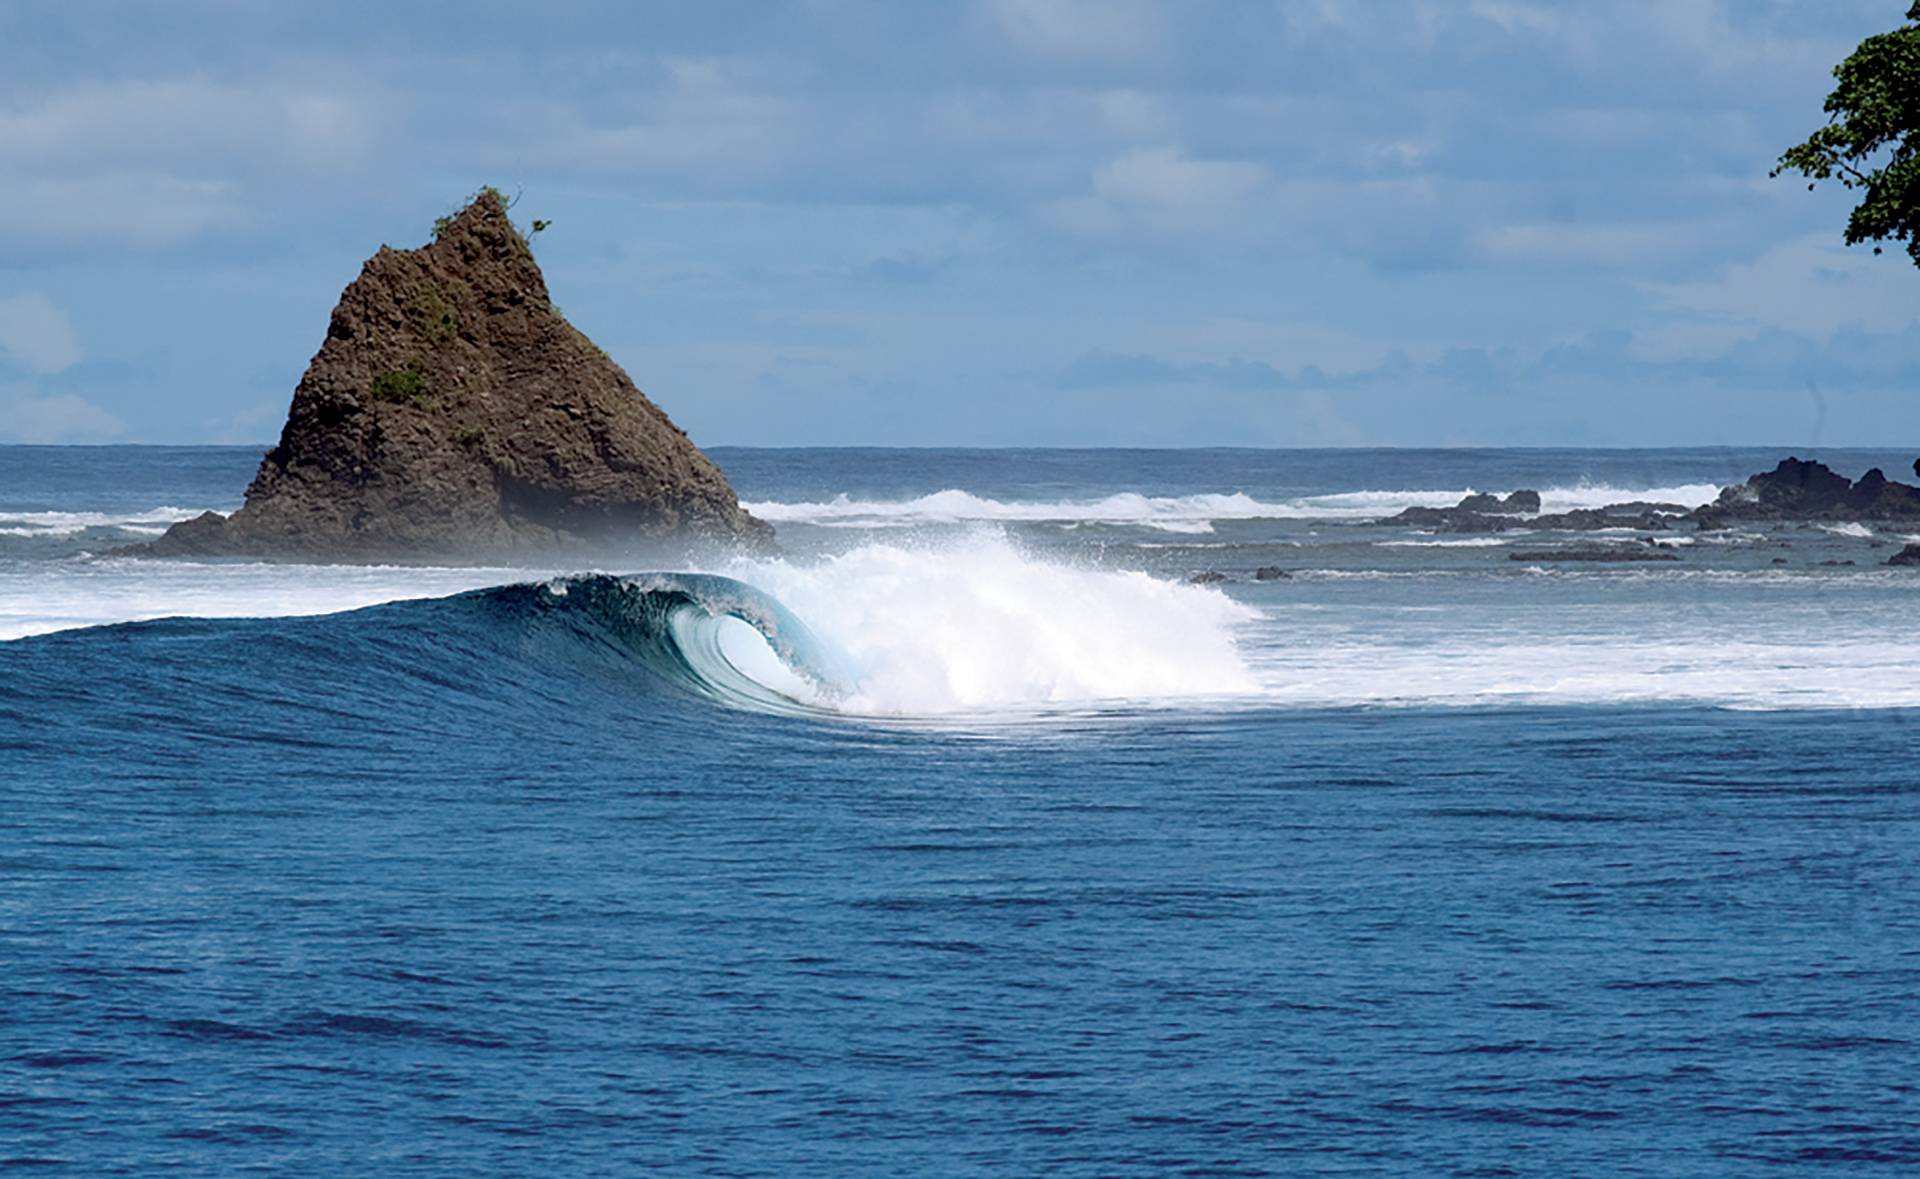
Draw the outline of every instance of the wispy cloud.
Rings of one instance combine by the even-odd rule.
[[[44,294],[33,292],[0,299],[0,355],[9,358],[35,374],[57,374],[78,363],[82,355],[77,336],[67,315]]]

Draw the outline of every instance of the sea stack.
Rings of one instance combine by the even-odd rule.
[[[745,512],[723,475],[609,357],[555,309],[533,254],[496,190],[486,189],[460,212],[439,222],[433,242],[411,251],[381,247],[342,294],[322,345],[295,390],[287,422],[232,517],[209,513],[177,525],[140,552],[157,556],[236,556],[299,560],[471,561],[525,554],[649,551],[703,544],[767,546],[772,528]]]

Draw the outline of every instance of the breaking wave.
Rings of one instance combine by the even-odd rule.
[[[1176,532],[1206,532],[1215,521],[1266,519],[1370,519],[1393,514],[1409,507],[1449,507],[1479,489],[1374,490],[1262,500],[1242,492],[1155,496],[1129,491],[1094,499],[1043,501],[999,500],[952,488],[899,500],[855,498],[845,493],[823,501],[759,501],[743,505],[756,515],[775,523],[800,523],[828,527],[896,527],[988,521],[1125,524]],[[1645,488],[1585,483],[1540,489],[1543,512],[1554,513],[1640,500],[1692,508],[1711,502],[1721,490],[1715,483],[1697,483]]]
[[[93,529],[110,529],[138,536],[159,535],[171,524],[196,517],[208,509],[161,506],[149,509],[121,512],[89,512],[0,510],[0,536],[51,538],[74,536]]]

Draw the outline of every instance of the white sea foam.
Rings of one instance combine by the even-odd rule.
[[[1376,542],[1379,547],[1428,548],[1463,548],[1500,547],[1511,542],[1507,539],[1497,536],[1442,540],[1397,540]]]
[[[925,715],[970,710],[1117,700],[1155,701],[1254,694],[1259,690],[1239,651],[1235,630],[1259,615],[1215,589],[1179,584],[1139,573],[1084,568],[1034,559],[1000,537],[970,536],[947,546],[913,547],[872,544],[817,563],[755,562],[727,572],[773,593],[827,641],[845,652],[861,675],[861,691],[843,706],[854,712]]]
[[[1260,502],[1242,493],[1154,497],[1128,491],[1094,500],[1025,502],[994,500],[954,488],[904,500],[855,500],[844,494],[827,501],[789,503],[766,501],[743,504],[752,513],[774,523],[797,522],[828,525],[850,523],[866,525],[1003,521],[1126,523],[1188,532],[1187,525],[1226,519],[1288,518],[1304,515],[1296,505]]]
[[[1445,489],[1369,490],[1278,500],[1260,500],[1243,492],[1156,496],[1126,491],[1097,499],[1041,501],[1003,501],[955,489],[899,500],[855,499],[845,493],[823,501],[762,501],[745,504],[752,513],[775,523],[802,523],[828,527],[891,527],[985,521],[1080,522],[1132,524],[1172,531],[1194,531],[1193,524],[1229,520],[1266,519],[1368,519],[1394,514],[1408,507],[1449,507],[1476,490],[1472,488]],[[1543,512],[1560,512],[1630,501],[1669,503],[1691,508],[1710,502],[1719,492],[1717,484],[1699,483],[1639,489],[1584,483],[1541,490]]]
[[[1503,641],[1493,636],[1432,646],[1339,640],[1257,648],[1266,658],[1257,663],[1264,702],[1298,707],[1345,706],[1441,706],[1681,703],[1759,709],[1920,707],[1920,649],[1869,634],[1809,644],[1789,633],[1744,642],[1729,633],[1693,643],[1676,637],[1562,636]]]
[[[1874,536],[1873,530],[1863,524],[1856,522],[1849,522],[1840,524],[1823,524],[1819,526],[1823,531],[1839,536],[1860,539],[1867,539]]]
[[[146,535],[157,535],[171,524],[197,516],[210,509],[161,506],[140,511],[118,512],[19,511],[0,508],[0,535],[31,537],[57,537],[74,535],[90,528],[110,527]]]

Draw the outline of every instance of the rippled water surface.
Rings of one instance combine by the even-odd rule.
[[[0,650],[0,1165],[49,1173],[704,1174],[1713,1175],[1792,1172],[1902,1176],[1920,1170],[1920,713],[1920,578],[1881,566],[1890,538],[1794,527],[1689,544],[1671,570],[1526,571],[1499,550],[1364,524],[1358,499],[1533,487],[1687,488],[1770,460],[1713,453],[1312,454],[1285,471],[1261,455],[720,452],[745,497],[783,521],[784,558],[716,570],[778,598],[860,682],[856,695],[777,710],[727,688],[685,605],[648,582],[559,572],[158,565],[101,555],[161,508],[231,507],[255,456],[210,450],[122,457],[0,448],[0,536]],[[1232,578],[1215,588],[1183,584],[1202,567]],[[1292,577],[1255,583],[1251,569],[1280,561]]]

